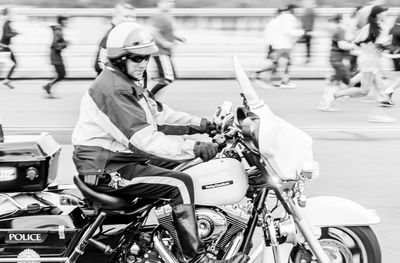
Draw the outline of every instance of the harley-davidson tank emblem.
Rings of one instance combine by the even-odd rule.
[[[222,187],[233,184],[233,182],[231,179],[230,181],[226,181],[212,184],[204,185],[202,187],[203,190],[212,189],[220,187]]]
[[[37,233],[8,233],[5,240],[6,243],[17,243],[21,242],[28,243],[41,243],[45,241],[47,234]]]

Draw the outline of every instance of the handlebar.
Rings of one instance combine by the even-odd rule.
[[[219,150],[221,150],[227,146],[227,141],[232,139],[236,137],[240,130],[237,127],[231,126],[230,125],[226,131],[215,135],[212,140],[213,143],[217,143],[219,146]]]

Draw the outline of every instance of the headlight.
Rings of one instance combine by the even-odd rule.
[[[259,138],[260,122],[259,117],[255,115],[252,115],[245,118],[242,123],[242,133],[244,137],[244,141],[247,147],[248,147],[253,151],[257,153],[259,153]]]
[[[14,167],[0,167],[0,182],[15,180],[17,177],[17,169]]]

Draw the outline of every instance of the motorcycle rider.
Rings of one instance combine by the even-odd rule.
[[[151,35],[140,25],[134,22],[125,22],[118,25],[110,32],[107,42],[108,63],[103,71],[96,79],[82,99],[79,119],[73,132],[72,139],[74,146],[73,158],[79,174],[87,184],[100,191],[121,195],[149,199],[166,198],[170,200],[174,222],[184,261],[206,263],[240,263],[248,261],[247,255],[239,254],[228,260],[215,260],[206,255],[205,247],[198,234],[194,205],[194,192],[192,178],[185,173],[166,169],[152,164],[153,160],[180,162],[200,157],[204,162],[212,159],[218,151],[218,145],[212,142],[196,141],[190,138],[190,134],[211,132],[213,124],[204,119],[181,112],[174,111],[166,105],[155,100],[154,96],[147,90],[147,79],[146,70],[150,56],[158,51]]]

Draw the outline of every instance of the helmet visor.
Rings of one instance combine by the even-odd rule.
[[[153,42],[145,44],[129,46],[128,47],[124,47],[123,49],[130,53],[141,55],[151,55],[157,52],[158,52],[158,48],[154,42],[153,40]]]

